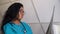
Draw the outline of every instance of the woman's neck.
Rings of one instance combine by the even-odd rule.
[[[12,22],[19,25],[20,23],[20,21],[19,20],[15,20]]]

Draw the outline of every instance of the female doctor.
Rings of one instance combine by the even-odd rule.
[[[15,3],[11,5],[7,10],[3,18],[2,23],[2,27],[1,27],[3,34],[33,34],[30,26],[26,23],[21,21],[22,17],[23,19],[24,13],[24,8],[22,4],[20,3]]]

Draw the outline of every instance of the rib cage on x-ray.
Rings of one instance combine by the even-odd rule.
[[[46,32],[46,34],[54,34],[53,27],[53,21],[55,9],[55,5],[54,4],[53,11],[50,23]]]

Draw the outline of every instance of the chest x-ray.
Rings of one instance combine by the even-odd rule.
[[[5,0],[0,0],[0,28],[1,26],[1,22],[3,18],[3,16],[8,7],[12,4],[16,2],[22,3],[24,6],[24,10],[25,14],[24,12],[24,18],[21,20],[29,24],[30,25],[33,32],[33,34],[60,34],[60,28],[59,30],[60,26],[60,0],[7,0],[3,1]],[[0,34],[1,34],[1,28],[0,30]]]

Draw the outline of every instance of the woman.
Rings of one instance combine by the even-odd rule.
[[[32,34],[32,31],[30,27],[27,23],[23,22],[21,22],[22,17],[23,19],[24,13],[24,8],[22,4],[20,3],[15,3],[11,5],[6,12],[2,21],[2,27],[1,28],[4,33],[2,34]]]

